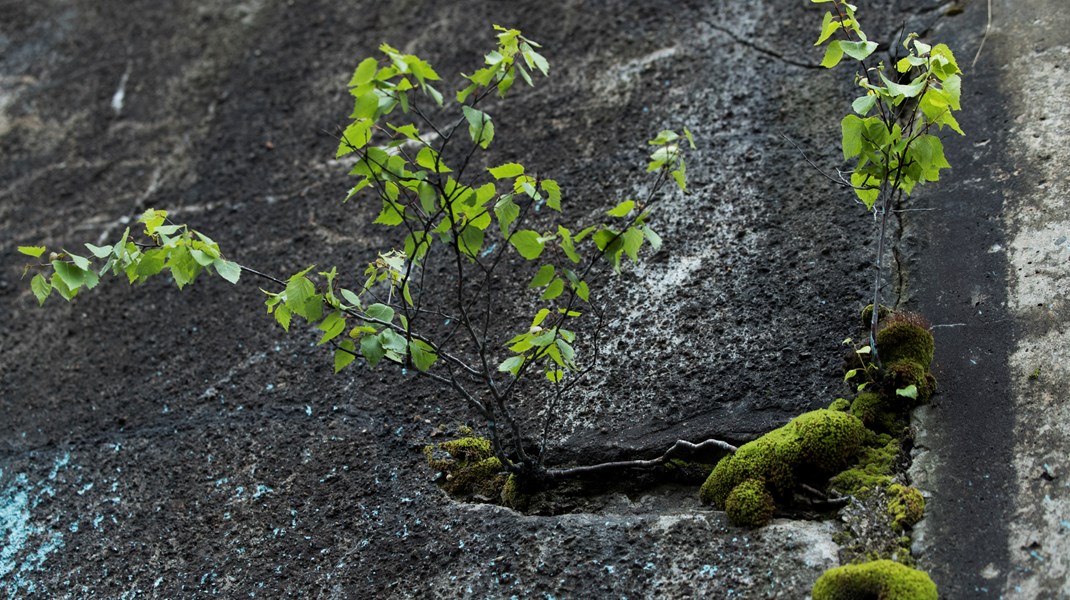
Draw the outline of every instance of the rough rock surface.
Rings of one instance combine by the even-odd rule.
[[[861,208],[812,169],[781,134],[799,143],[817,164],[837,166],[838,118],[850,97],[851,77],[814,68],[820,53],[811,47],[822,8],[801,2],[422,2],[362,3],[204,0],[178,3],[45,0],[5,4],[0,30],[0,312],[0,589],[10,597],[280,597],[771,597],[802,598],[822,570],[837,563],[833,523],[779,520],[755,533],[727,526],[723,514],[700,508],[695,495],[658,489],[606,498],[598,511],[542,518],[450,501],[434,484],[418,450],[440,422],[452,428],[472,417],[437,387],[378,370],[331,375],[330,360],[307,329],[285,334],[271,323],[254,284],[206,280],[179,294],[163,280],[133,289],[112,281],[72,302],[35,306],[14,247],[31,243],[73,247],[118,236],[127,219],[149,206],[164,209],[210,234],[243,263],[283,275],[313,264],[360,265],[386,244],[381,230],[366,226],[372,207],[340,203],[348,184],[330,136],[351,108],[344,84],[356,63],[384,41],[427,58],[444,75],[471,70],[492,42],[491,23],[514,25],[545,45],[553,76],[495,113],[502,160],[519,159],[560,180],[576,215],[591,213],[644,188],[642,143],[663,126],[691,128],[701,144],[689,166],[693,195],[669,200],[656,218],[667,244],[615,284],[622,317],[608,328],[621,339],[581,400],[568,407],[552,448],[560,462],[657,455],[677,438],[747,441],[841,395],[839,341],[852,332],[866,292],[873,244]],[[980,6],[941,21],[938,2],[879,2],[865,8],[871,31],[937,24],[966,62],[979,40]],[[961,591],[959,576],[936,550],[928,554],[938,585]],[[934,526],[926,542],[935,550],[957,532]],[[953,177],[970,181],[983,166],[959,160]],[[969,140],[979,144],[994,122],[972,122]],[[1010,39],[994,36],[985,52],[1010,48]],[[938,336],[944,356],[964,352]],[[918,234],[917,258],[934,242]],[[942,284],[922,277],[907,291]],[[1000,345],[992,345],[991,361],[1007,361]],[[1010,563],[992,566],[1006,578]]]

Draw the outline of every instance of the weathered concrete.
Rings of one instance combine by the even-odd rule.
[[[280,332],[265,319],[256,287],[207,280],[180,294],[162,281],[132,290],[112,281],[72,303],[36,308],[13,252],[17,244],[75,245],[119,234],[123,220],[149,205],[167,209],[211,234],[244,263],[282,274],[312,264],[358,265],[387,243],[382,231],[366,227],[371,207],[337,202],[347,185],[328,135],[350,109],[343,85],[356,61],[385,40],[428,58],[444,74],[470,69],[490,43],[490,23],[514,24],[545,44],[553,77],[495,113],[501,149],[561,181],[579,219],[644,186],[641,142],[662,126],[690,126],[703,145],[688,164],[695,195],[668,199],[658,221],[667,246],[613,285],[622,318],[608,325],[619,343],[583,395],[567,407],[553,447],[558,462],[652,455],[678,437],[747,440],[841,394],[839,348],[867,294],[872,243],[863,212],[812,170],[779,134],[798,140],[820,164],[837,164],[838,115],[848,106],[850,76],[812,68],[820,52],[810,47],[822,8],[773,2],[434,3],[411,1],[349,7],[327,2],[55,2],[13,4],[0,25],[0,307],[7,316],[0,329],[0,588],[11,597],[257,596],[400,597],[805,597],[819,572],[837,563],[834,523],[779,520],[757,533],[732,528],[679,487],[611,494],[577,514],[530,518],[498,507],[457,505],[435,488],[417,450],[441,422],[451,432],[471,417],[436,387],[366,370],[334,377],[312,331]],[[906,303],[935,320],[943,389],[924,423],[931,512],[920,555],[949,599],[1005,591],[1007,597],[1058,597],[1065,577],[1066,451],[1059,453],[1065,388],[1065,301],[1064,222],[1054,218],[1066,186],[1057,170],[1056,115],[1043,122],[1012,101],[1016,89],[1044,89],[1059,99],[1062,24],[1029,23],[1029,12],[997,2],[996,26],[976,71],[967,71],[966,140],[949,140],[954,168],[947,184],[917,197],[938,213],[906,213]],[[922,1],[865,6],[871,31],[934,26],[967,64],[980,38],[985,8],[975,1],[958,17],[940,19],[939,3]],[[1009,70],[1027,57],[1047,65],[1026,81]],[[1036,39],[1044,31],[1043,51],[1014,41]],[[1035,478],[1046,463],[1053,481]]]
[[[963,26],[940,23],[934,33],[941,38],[954,37],[969,86],[966,115],[967,144],[952,145],[953,178],[925,194],[925,206],[938,209],[933,218],[917,224],[927,247],[915,270],[916,306],[933,320],[942,393],[933,405],[919,414],[923,431],[913,472],[918,485],[929,492],[928,516],[914,544],[946,597],[1059,598],[1070,597],[1070,512],[1068,383],[1067,310],[1070,223],[1066,220],[1065,132],[1070,115],[1062,101],[1068,92],[1064,71],[1070,46],[1067,14],[1048,2],[992,2],[992,27],[975,67],[969,67],[984,34],[987,10],[969,13]]]

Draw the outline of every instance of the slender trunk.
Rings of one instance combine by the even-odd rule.
[[[891,194],[884,188],[881,193],[880,206],[881,210],[875,273],[874,280],[872,308],[870,320],[870,344],[872,361],[879,369],[880,363],[877,346],[877,336],[881,296],[881,288],[883,269],[883,259],[885,252],[885,246]]]

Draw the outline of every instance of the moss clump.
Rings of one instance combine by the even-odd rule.
[[[902,409],[907,410],[915,406],[927,403],[935,389],[935,378],[920,364],[910,360],[901,360],[885,363],[885,370],[882,382],[886,396],[900,404]],[[896,394],[896,390],[904,389],[912,385],[916,387],[917,397],[913,399]]]
[[[935,344],[932,334],[908,315],[893,320],[877,334],[877,347],[879,356],[884,364],[889,364],[904,360],[913,362],[923,369],[927,370],[933,359]]]
[[[878,560],[861,564],[840,566],[826,571],[816,582],[811,593],[813,600],[860,600],[872,598],[883,600],[936,600],[938,597],[936,585],[926,573],[889,560]]]
[[[829,481],[832,488],[842,493],[862,497],[867,495],[877,488],[890,485],[895,461],[900,451],[900,441],[886,434],[881,435],[872,435],[867,444],[860,452],[858,462],[855,466],[836,475]]]
[[[820,409],[799,416],[784,426],[740,447],[735,454],[723,458],[716,466],[700,490],[700,500],[723,510],[729,496],[737,486],[749,480],[758,480],[773,498],[788,498],[799,481],[820,481],[851,464],[861,447],[865,433],[864,425],[856,418],[844,412]]]
[[[863,308],[860,314],[862,327],[866,330],[870,327],[872,316],[873,304],[869,304]],[[880,321],[885,319],[888,315],[892,313],[892,308],[881,304],[877,319]]]
[[[499,497],[506,482],[502,464],[493,454],[490,441],[483,438],[469,437],[426,446],[423,451],[430,467],[443,473],[445,477],[442,487],[448,494],[460,496],[480,496],[487,499],[495,499]]]
[[[833,411],[848,412],[850,411],[851,401],[844,398],[838,398],[829,405],[828,409]]]
[[[886,397],[876,393],[863,393],[858,395],[852,403],[850,411],[852,415],[860,419],[867,428],[879,432],[893,432],[901,428],[902,422],[895,411],[890,409]]]
[[[888,506],[888,511],[892,516],[892,526],[898,531],[912,527],[924,517],[925,501],[921,494],[916,488],[896,484],[889,487],[890,500]]]
[[[725,509],[731,522],[737,525],[757,528],[766,525],[771,519],[775,508],[775,504],[772,496],[766,489],[764,482],[758,479],[748,479],[734,488],[728,495],[725,502]]]

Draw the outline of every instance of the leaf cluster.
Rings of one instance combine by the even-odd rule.
[[[871,67],[866,63],[879,46],[867,38],[856,17],[857,7],[841,0],[810,0],[815,3],[832,3],[834,10],[825,13],[817,45],[827,44],[822,66],[833,68],[846,56],[859,62],[862,72],[856,76],[856,83],[865,93],[852,101],[853,114],[847,114],[841,122],[843,156],[856,162],[849,181],[858,197],[871,210],[884,190],[910,194],[917,184],[938,180],[942,170],[951,166],[945,158],[943,144],[934,132],[946,127],[960,134],[964,133],[952,113],[960,110],[961,84],[960,70],[950,49],[944,44],[931,45],[923,43],[914,32],[907,36],[902,45],[907,54],[895,61],[895,71],[889,73],[883,61]],[[845,39],[832,39],[837,32]]]

